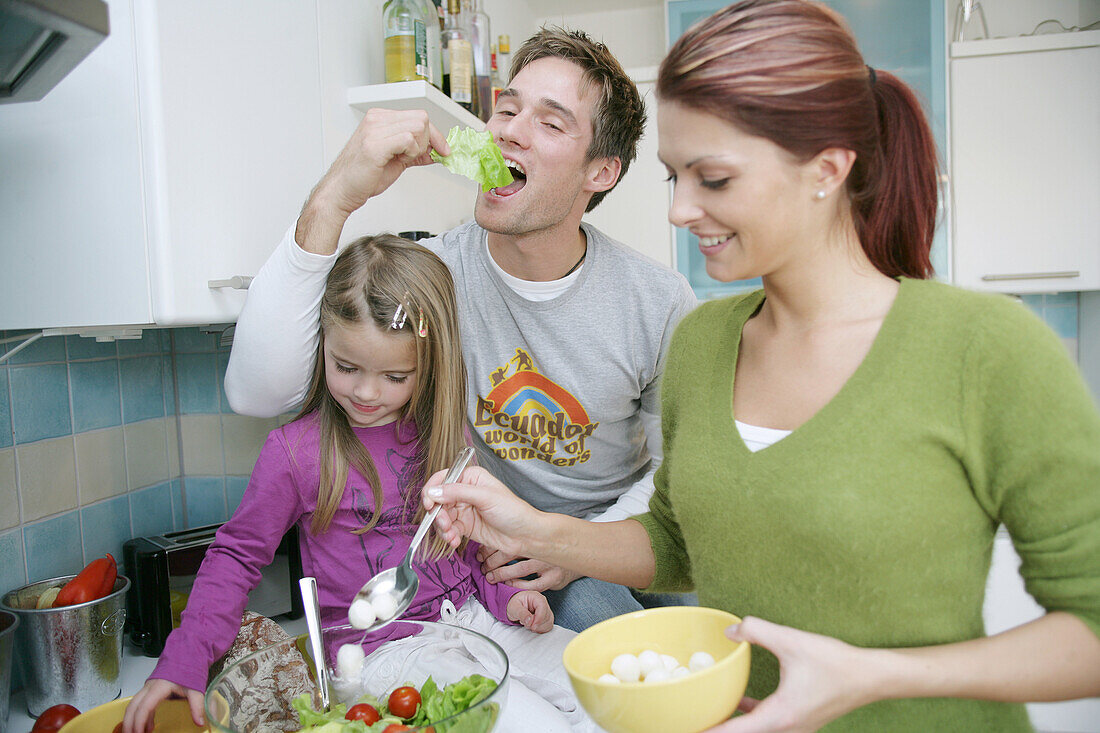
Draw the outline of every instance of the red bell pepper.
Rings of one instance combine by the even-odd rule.
[[[117,563],[109,552],[105,557],[91,561],[78,575],[63,586],[52,606],[59,607],[83,603],[104,597],[112,591],[117,577]]]

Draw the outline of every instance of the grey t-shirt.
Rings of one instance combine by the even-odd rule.
[[[523,298],[504,283],[488,259],[485,230],[471,222],[422,243],[445,260],[454,277],[469,385],[468,415],[477,443],[479,462],[536,508],[584,517],[607,507],[648,471],[650,459],[640,412],[659,414],[659,385],[667,343],[676,324],[696,303],[686,278],[582,223],[589,247],[579,277],[565,292],[552,300],[537,302]]]
[[[645,512],[653,490],[651,456],[646,439],[659,446],[659,384],[664,354],[674,326],[696,303],[686,278],[584,224],[588,247],[584,263],[565,291],[549,300],[529,301],[506,285],[489,260],[485,230],[472,222],[421,243],[436,251],[452,270],[469,380],[469,416],[481,464],[537,508],[607,521]],[[337,256],[308,253],[295,244],[293,224],[251,285],[237,325],[224,388],[235,412],[270,417],[296,408],[306,394],[319,339],[318,314],[327,276]]]

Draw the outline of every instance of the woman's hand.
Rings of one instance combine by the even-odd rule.
[[[725,635],[735,641],[745,641],[768,649],[778,658],[780,669],[780,682],[775,692],[762,701],[744,698],[739,708],[748,714],[730,720],[710,729],[710,733],[760,733],[778,731],[797,733],[815,731],[852,710],[873,701],[872,684],[865,661],[875,651],[861,649],[832,638],[798,630],[748,616],[742,623],[728,628]]]
[[[511,490],[481,467],[473,466],[464,471],[459,482],[442,486],[445,471],[436,472],[425,485],[423,504],[426,510],[430,510],[438,503],[444,507],[435,520],[436,530],[453,548],[458,546],[464,536],[481,544],[496,548],[509,555],[524,555],[525,541],[540,529],[542,513],[514,495]]]
[[[507,605],[508,618],[519,623],[531,631],[542,634],[550,631],[553,627],[554,615],[545,596],[535,591],[524,590],[519,592],[512,596]]]
[[[147,733],[153,729],[155,708],[165,699],[171,697],[184,698],[188,701],[193,722],[204,729],[206,725],[203,710],[203,693],[162,679],[149,679],[138,693],[133,696],[125,711],[123,722],[123,733]]]

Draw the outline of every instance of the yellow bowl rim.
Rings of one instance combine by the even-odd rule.
[[[592,635],[599,630],[601,626],[623,623],[635,618],[651,616],[689,614],[696,615],[702,612],[706,615],[723,617],[729,620],[730,625],[740,623],[741,619],[735,615],[724,610],[700,606],[668,606],[640,610],[619,615],[598,623],[581,632],[569,642],[563,651],[562,658],[567,674],[571,677],[602,688],[619,688],[630,689],[640,687],[659,687],[718,673],[735,664],[744,664],[742,658],[750,654],[750,644],[744,641],[738,642],[733,650],[710,667],[688,676],[649,683],[643,681],[631,682],[601,682],[597,679],[581,673],[571,668],[569,661],[570,649],[578,644],[582,635]]]

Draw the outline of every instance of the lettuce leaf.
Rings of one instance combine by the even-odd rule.
[[[451,149],[451,154],[445,157],[432,150],[430,154],[433,160],[442,164],[454,173],[467,177],[479,183],[484,191],[507,185],[512,182],[513,178],[503,158],[500,148],[495,144],[489,131],[478,132],[471,128],[461,128],[457,126],[451,129],[447,136],[447,142]]]
[[[358,701],[374,705],[382,716],[381,720],[369,726],[360,721],[347,721],[344,717],[347,707],[342,704],[334,704],[329,712],[317,712],[311,706],[312,700],[310,694],[303,694],[293,700],[292,705],[298,713],[302,726],[299,733],[381,733],[391,723],[400,722],[415,728],[444,720],[463,711],[488,697],[498,686],[494,680],[474,673],[440,689],[430,675],[420,688],[421,704],[413,717],[403,721],[388,711],[385,703],[370,695],[364,695]],[[435,727],[441,733],[484,733],[491,729],[499,714],[499,705],[492,704],[450,723]]]

